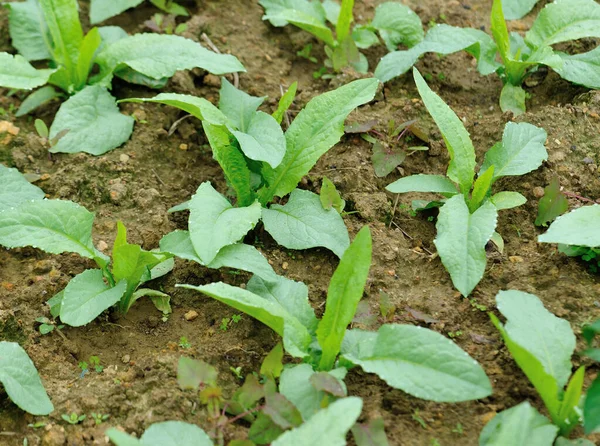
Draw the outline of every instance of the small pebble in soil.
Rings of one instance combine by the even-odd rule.
[[[130,158],[129,155],[125,154],[122,154],[119,156],[120,162],[125,163],[127,163],[128,162]]]
[[[108,249],[108,245],[105,241],[101,240],[100,240],[97,245],[98,250],[102,251],[106,251],[104,250]]]
[[[127,364],[129,363],[131,358],[129,354],[124,354],[121,359],[122,363]]]
[[[191,321],[195,320],[198,316],[198,314],[196,311],[192,310],[189,311],[184,314],[184,319],[187,321]]]
[[[593,164],[594,162],[594,160],[590,157],[586,157],[583,159],[583,163],[586,164]]]
[[[183,143],[179,145],[179,149],[183,151],[187,151],[188,149],[188,144]]]
[[[283,262],[282,265],[282,269],[287,270],[289,265],[288,262]]]
[[[512,263],[523,263],[524,261],[523,257],[519,256],[509,256],[509,261]]]
[[[544,196],[544,190],[542,187],[538,186],[533,189],[533,194],[536,198],[540,198]]]

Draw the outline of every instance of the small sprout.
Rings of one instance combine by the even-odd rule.
[[[243,315],[237,314],[233,314],[235,315],[232,315],[231,319],[233,323],[237,323],[241,320],[242,316]]]
[[[220,326],[219,325],[220,330],[225,331],[229,330],[228,329],[229,323],[231,320],[230,318],[222,318]]]
[[[461,423],[457,423],[455,428],[451,430],[453,431],[452,432],[457,434],[462,435],[464,434],[464,430],[462,425]]]
[[[191,348],[191,345],[188,340],[187,337],[183,336],[179,338],[179,347],[184,349],[188,349]]]
[[[243,380],[243,376],[241,372],[242,368],[243,367],[239,366],[237,367],[230,367],[230,370],[238,379]]]
[[[63,414],[61,415],[62,419],[72,425],[75,425],[80,423],[86,419],[86,414],[80,415],[78,417],[77,413],[73,412],[69,415],[70,414]]]
[[[28,427],[35,429],[37,429],[45,427],[48,423],[39,421],[40,422],[32,423],[28,424]]]
[[[94,420],[96,425],[99,425],[110,418],[110,415],[108,414],[104,414],[91,412],[91,418]]]
[[[92,365],[97,373],[101,373],[103,371],[104,367],[105,366],[100,365],[100,360],[98,356],[91,356],[89,360],[91,365]]]
[[[49,135],[49,130],[47,126],[44,121],[40,119],[36,119],[34,123],[35,128],[38,134],[41,138],[48,139]]]
[[[423,429],[427,429],[429,427],[428,426],[424,419],[421,417],[418,409],[415,409],[414,413],[411,416],[412,419],[420,424]]]

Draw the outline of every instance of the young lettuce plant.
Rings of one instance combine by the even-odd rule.
[[[588,389],[585,400],[583,410],[584,425],[585,433],[587,434],[600,432],[600,376],[597,376]],[[600,334],[600,319],[594,323],[584,326],[582,332],[583,336],[588,344],[588,348],[582,352],[582,354],[600,363],[600,347],[593,348],[594,337]]]
[[[10,248],[31,246],[53,254],[72,252],[95,261],[100,269],[88,269],[74,277],[65,289],[52,298],[49,302],[53,316],[60,316],[62,322],[72,326],[80,326],[89,323],[105,310],[116,304],[121,313],[126,313],[137,299],[144,296],[149,296],[160,311],[170,313],[169,296],[159,291],[139,287],[144,283],[168,273],[173,267],[172,255],[166,253],[145,251],[138,245],[126,243],[126,229],[121,222],[117,222],[117,233],[112,252],[112,260],[94,247],[92,240],[92,227],[95,215],[83,207],[71,201],[39,199],[44,195],[42,191],[28,183],[23,177],[19,178],[16,171],[0,166],[0,184],[7,185],[0,197],[0,245]]]
[[[440,25],[432,28],[421,42],[406,51],[398,51],[387,55],[382,59],[375,72],[375,76],[385,82],[406,72],[418,59],[422,54],[429,52],[448,54],[465,49],[478,60],[478,69],[483,76],[496,72],[501,78],[504,85],[500,97],[500,106],[503,111],[511,111],[516,115],[526,112],[525,101],[527,94],[522,87],[523,80],[541,65],[545,65],[553,69],[564,79],[594,89],[600,88],[600,74],[597,68],[600,63],[600,46],[586,53],[572,55],[554,50],[551,45],[589,37],[600,37],[600,6],[595,0],[557,0],[547,5],[540,13],[524,38],[514,32],[509,34],[505,19],[501,0],[494,0],[491,15],[491,25],[493,40],[483,32],[467,28],[456,28],[445,25]],[[497,52],[500,56],[502,63],[495,62]]]
[[[342,0],[341,6],[333,0],[326,0],[322,2],[318,0],[260,0],[259,3],[266,9],[262,20],[269,20],[273,26],[282,27],[290,23],[310,33],[325,44],[325,51],[328,58],[324,65],[336,72],[347,66],[352,66],[358,73],[368,73],[368,60],[358,49],[365,49],[380,43],[377,32],[390,52],[394,51],[402,43],[410,46],[423,38],[422,26],[419,17],[408,7],[396,2],[386,2],[377,7],[373,21],[366,25],[358,25],[351,31],[351,24],[354,20],[353,13],[354,0]],[[335,36],[329,26],[327,22],[335,27]]]
[[[90,10],[89,14],[90,22],[93,25],[97,24],[103,21],[120,14],[128,9],[133,8],[141,4],[144,0],[124,0],[119,1],[101,0],[90,0]],[[151,4],[165,12],[174,16],[187,16],[189,15],[186,9],[172,0],[150,0]]]
[[[504,444],[519,445],[537,444],[542,445],[552,445],[557,435],[567,437],[581,421],[582,394],[586,367],[581,366],[575,373],[571,373],[572,366],[571,359],[577,341],[568,321],[557,317],[545,309],[539,298],[534,295],[518,291],[500,291],[496,297],[497,308],[506,319],[506,323],[502,324],[496,316],[490,313],[490,317],[493,323],[500,332],[508,349],[516,362],[535,388],[543,401],[552,421],[542,415],[526,401],[495,416],[482,431],[479,444],[483,446]],[[582,439],[578,444],[591,445],[594,444]]]
[[[495,232],[498,210],[510,209],[524,204],[527,199],[517,192],[503,191],[492,194],[492,187],[495,181],[501,177],[523,175],[538,168],[547,157],[547,152],[544,146],[547,136],[544,130],[530,124],[509,122],[505,127],[502,140],[487,151],[476,180],[474,180],[476,164],[475,151],[469,135],[462,122],[440,97],[431,90],[415,67],[413,72],[418,91],[428,111],[442,133],[450,158],[447,176],[418,174],[402,178],[387,186],[387,190],[394,193],[421,192],[431,192],[443,195],[446,199],[430,205],[441,206],[436,227],[438,235],[434,241],[441,260],[451,276],[454,285],[465,297],[469,295],[482,278],[486,267],[486,244],[491,239],[501,242],[502,238]]]
[[[84,36],[79,18],[77,0],[28,0],[24,2],[8,2],[10,33],[13,45],[21,54],[0,53],[0,87],[29,90],[41,87],[24,100],[16,116],[23,115],[51,99],[63,95],[54,89],[55,86],[71,97],[61,106],[50,129],[50,140],[68,130],[49,151],[53,152],[74,153],[82,151],[98,155],[113,149],[128,140],[133,128],[133,118],[121,114],[112,95],[107,91],[114,76],[136,83],[161,88],[176,71],[198,67],[216,74],[244,71],[243,65],[233,56],[213,53],[194,41],[171,35],[141,34],[130,36],[119,27],[93,28]],[[49,68],[36,69],[29,62],[49,59]],[[90,78],[93,66],[98,64],[99,72]]]
[[[164,93],[149,99],[136,98],[123,101],[161,103],[178,107],[200,119],[216,160],[220,165],[237,198],[236,208],[207,182],[199,187],[193,200],[193,209],[189,201],[171,210],[190,209],[190,233],[197,256],[204,265],[210,265],[222,248],[237,242],[262,219],[265,228],[279,244],[291,249],[306,249],[316,247],[326,247],[340,257],[350,243],[343,220],[337,210],[323,208],[318,194],[295,188],[321,156],[339,141],[344,132],[344,120],[355,108],[372,100],[380,83],[375,79],[358,80],[312,99],[293,121],[284,134],[280,126],[281,119],[294,98],[295,83],[282,98],[278,109],[273,116],[256,110],[265,99],[251,96],[237,89],[223,78],[218,108],[204,99],[186,95]],[[286,205],[273,204],[268,206],[275,197],[283,197],[291,193]],[[174,248],[163,246],[170,252]]]
[[[441,402],[454,402],[482,398],[491,394],[491,385],[482,368],[452,341],[433,331],[410,325],[386,324],[373,332],[347,328],[354,317],[366,283],[371,262],[371,236],[368,227],[364,227],[343,255],[328,288],[325,312],[321,320],[317,319],[309,303],[307,285],[281,277],[269,282],[254,275],[244,290],[221,282],[202,286],[182,285],[176,286],[196,290],[255,318],[282,336],[284,348],[291,356],[302,359],[304,363],[286,368],[281,375],[279,391],[297,407],[305,419],[309,419],[320,407],[322,396],[310,383],[311,377],[321,372],[326,372],[338,380],[341,385],[348,369],[358,365],[367,372],[375,373],[391,386],[402,390],[416,397]]]

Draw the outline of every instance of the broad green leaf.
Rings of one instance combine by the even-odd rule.
[[[172,309],[170,303],[170,296],[162,292],[156,290],[144,288],[139,288],[131,295],[129,307],[139,299],[143,297],[149,297],[156,309],[164,314],[168,314],[172,313]]]
[[[517,192],[507,191],[503,191],[492,195],[491,200],[495,207],[499,210],[511,209],[525,204],[527,200],[524,196]]]
[[[323,177],[321,189],[319,197],[324,210],[328,210],[332,208],[339,212],[341,214],[343,211],[346,203],[341,197],[334,184],[327,177]]]
[[[569,204],[567,198],[560,190],[560,186],[558,176],[554,176],[548,186],[544,190],[544,195],[539,202],[537,217],[535,221],[535,225],[540,226],[547,226],[547,224],[553,221],[559,216],[567,212]]]
[[[359,25],[354,28],[352,34],[352,38],[358,48],[363,49],[369,48],[374,45],[378,45],[380,41],[376,33],[368,26],[363,26]]]
[[[437,236],[434,242],[441,260],[452,279],[453,284],[465,297],[469,295],[482,278],[486,267],[486,254],[485,247],[495,230],[497,222],[497,209],[491,202],[487,201],[471,215],[463,195],[455,195],[446,202],[440,209],[437,224]]]
[[[58,293],[48,300],[46,303],[49,307],[51,316],[55,318],[59,316],[62,303],[62,300],[64,296],[64,289]]]
[[[597,378],[588,389],[585,399],[583,411],[585,433],[588,434],[600,431],[600,378]]]
[[[298,10],[292,9],[284,9],[274,13],[267,13],[262,19],[277,23],[290,23],[308,32],[329,46],[334,48],[336,40],[335,40],[332,32],[327,25],[324,20],[320,20],[310,15]]]
[[[502,0],[494,0],[493,2],[491,14],[491,28],[494,39],[501,57],[505,65],[508,65],[511,60],[510,41],[508,30],[504,16]]]
[[[243,91],[236,88],[226,79],[222,77],[219,102],[219,109],[230,121],[236,129],[246,133],[250,123],[259,106],[263,103],[266,97],[255,97],[248,94]]]
[[[359,330],[350,330],[344,341],[342,352],[343,359],[360,366],[367,372],[376,374],[389,385],[418,398],[439,402],[457,402],[483,398],[490,395],[492,391],[490,382],[480,365],[475,361],[455,343],[436,332],[416,326],[393,324],[387,324],[380,327],[377,333],[367,332]]]
[[[113,427],[105,431],[105,435],[108,437],[112,444],[119,446],[143,446],[139,439]]]
[[[444,176],[438,175],[429,175],[419,174],[401,178],[385,187],[387,190],[393,193],[422,192],[430,192],[444,194],[455,194],[458,192],[455,184]]]
[[[335,24],[336,28],[336,38],[338,42],[342,42],[346,40],[350,33],[350,27],[353,20],[353,14],[354,0],[342,0],[341,8],[339,13]]]
[[[82,207],[70,201],[54,200],[36,200],[38,201],[22,203],[17,209],[13,208],[0,212],[0,244],[8,248],[31,246],[53,254],[60,254],[64,252],[73,252],[88,258],[93,258],[98,255],[93,245],[92,238],[92,226],[94,219],[94,214]]]
[[[314,18],[319,21],[324,22],[326,18],[332,11],[327,12],[326,9],[330,9],[331,5],[325,8],[327,0],[324,3],[307,0],[259,0],[259,4],[265,9],[266,16],[263,16],[263,20],[267,20],[266,15],[275,14],[287,9],[295,9],[313,17]],[[286,26],[288,22],[279,20],[273,20],[269,19],[272,25],[278,27]],[[335,22],[337,22],[337,14],[339,14],[340,5],[336,4],[337,8],[337,12],[335,15]]]
[[[283,364],[282,362],[284,353],[282,343],[278,342],[274,348],[270,351],[262,362],[260,370],[260,374],[266,376],[270,378],[279,378],[283,370]]]
[[[180,388],[184,390],[188,389],[197,390],[203,385],[215,386],[217,384],[218,376],[218,371],[211,365],[203,361],[181,356],[178,361],[177,374],[177,381]]]
[[[214,260],[221,248],[236,243],[243,237],[258,223],[261,215],[261,205],[257,202],[247,207],[234,208],[227,199],[216,191],[208,181],[200,185],[190,201],[189,231],[192,244],[202,263],[209,264]]]
[[[258,275],[254,275],[247,284],[247,290],[269,301],[277,303],[301,322],[311,334],[315,333],[317,326],[317,321],[314,311],[309,302],[308,295],[308,288],[304,283],[295,281],[281,276],[275,276],[274,280],[266,280]]]
[[[471,211],[475,211],[485,199],[490,191],[493,179],[494,166],[491,167],[480,175],[479,175],[474,184],[471,200],[468,203]]]
[[[232,268],[250,272],[263,279],[270,282],[277,281],[280,277],[276,275],[273,269],[269,264],[266,258],[254,246],[241,243],[235,244],[223,247],[211,263],[207,265],[209,268],[218,269],[224,267]]]
[[[51,40],[48,29],[42,14],[42,11],[37,0],[27,0],[23,2],[12,2],[2,4],[10,9],[9,20],[9,28],[12,46],[18,50],[19,54],[30,61],[43,60],[51,58]]]
[[[274,423],[282,429],[287,429],[297,427],[301,425],[303,420],[301,415],[297,408],[283,395],[275,392],[275,385],[272,386],[273,390],[269,390],[269,386],[265,385],[265,399],[266,403],[261,411],[266,415],[267,415],[272,419]]]
[[[213,442],[210,438],[202,429],[195,425],[179,421],[166,421],[151,425],[144,433],[139,440],[120,431],[115,428],[110,428],[105,433],[116,446],[180,446],[184,445],[189,446],[213,446]]]
[[[391,52],[382,58],[375,71],[375,77],[382,82],[386,82],[405,73],[414,65],[421,55],[430,52],[442,54],[449,54],[463,50],[474,56],[478,61],[478,70],[483,75],[493,74],[500,65],[495,59],[497,50],[496,45],[491,37],[483,31],[470,28],[463,28],[440,24],[430,29],[423,40],[408,50]]]
[[[31,90],[47,83],[51,74],[56,70],[48,69],[43,69],[37,70],[23,57],[19,55],[12,55],[2,52],[0,55],[0,86],[8,88]]]
[[[568,245],[574,245],[592,247],[600,247],[600,231],[598,231],[598,223],[600,220],[600,205],[594,205],[581,207],[557,218],[551,225],[547,232],[538,237],[538,242],[551,243],[558,243]]]
[[[557,53],[563,62],[562,66],[554,69],[561,77],[579,85],[583,85],[589,88],[596,89],[600,89],[600,47],[596,47],[595,49],[581,54],[571,55],[560,52]]]
[[[333,91],[318,96],[312,99],[298,115],[286,132],[287,150],[284,158],[280,165],[275,169],[264,166],[262,174],[269,186],[258,192],[261,203],[266,204],[275,196],[282,197],[293,191],[304,175],[308,173],[320,157],[339,141],[344,132],[344,122],[349,113],[357,107],[372,100],[378,87],[379,83],[376,79],[363,79],[352,82]]]
[[[16,169],[6,167],[0,163],[0,184],[3,186],[0,189],[0,212],[3,210],[17,207],[23,203],[30,201],[44,199],[45,193],[41,189],[29,183],[23,175]]]
[[[285,114],[292,104],[295,98],[298,84],[296,80],[296,82],[292,83],[286,92],[282,96],[278,104],[278,108],[272,115],[280,125]]]
[[[120,14],[126,10],[135,7],[144,1],[142,0],[91,0],[90,5],[90,23],[93,25]]]
[[[321,370],[331,370],[339,353],[347,327],[352,321],[356,312],[358,303],[362,297],[367,279],[371,263],[372,240],[369,228],[365,226],[359,232],[352,243],[345,251],[332,277],[328,288],[325,312],[317,328],[317,339],[322,351],[322,355],[319,366]]]
[[[523,17],[532,10],[535,5],[539,0],[502,0],[505,18],[508,20],[512,20],[519,19]]]
[[[231,55],[217,54],[204,48],[200,44],[176,35],[146,34],[133,35],[117,41],[106,47],[97,57],[95,61],[100,67],[100,73],[92,79],[92,82],[106,82],[105,78],[110,79],[113,72],[123,67],[129,67],[137,72],[154,79],[160,79],[173,76],[176,71],[197,68],[201,68],[217,75],[235,72],[244,72],[244,68],[237,58]]]
[[[248,439],[258,445],[269,445],[284,432],[272,419],[270,416],[266,415],[263,411],[259,411],[254,422],[252,424],[248,432]]]
[[[132,117],[121,114],[113,96],[103,88],[98,86],[88,86],[62,104],[58,111],[50,129],[50,139],[54,138],[65,129],[69,131],[49,151],[53,153],[72,153],[85,152],[94,155],[101,155],[121,145],[128,140],[132,132],[134,121]]]
[[[413,73],[416,85],[420,95],[429,113],[432,117],[441,132],[450,156],[450,163],[448,169],[447,176],[454,182],[459,184],[461,192],[464,194],[468,193],[473,183],[475,164],[475,151],[469,135],[462,122],[458,117],[442,99],[430,89],[417,69],[413,69]]]
[[[341,5],[334,0],[323,0],[322,4],[325,14],[326,20],[330,22],[334,27],[337,23],[338,19],[341,9]]]
[[[268,300],[249,291],[219,282],[203,286],[177,285],[179,287],[196,290],[249,315],[266,325],[282,337],[286,351],[292,356],[302,358],[308,356],[308,347],[311,342],[311,337],[305,326],[293,315],[276,302]]]
[[[558,432],[558,428],[551,423],[547,418],[542,415],[526,401],[499,413],[482,429],[479,439],[479,446],[551,446]]]
[[[356,423],[352,429],[352,433],[357,446],[389,446],[389,442],[385,430],[385,424],[382,417],[372,419],[367,423],[361,423],[363,424]]]
[[[528,43],[534,47],[540,47],[566,41],[575,40],[587,37],[600,37],[600,5],[593,0],[557,0],[546,5],[540,12],[531,28],[527,33],[525,38]]]
[[[124,38],[128,37],[128,33],[122,28],[118,26],[102,26],[98,28],[102,41],[99,51],[105,48],[106,46]]]
[[[398,45],[402,44],[411,47],[423,40],[424,33],[421,21],[418,15],[407,6],[396,2],[387,2],[378,6],[375,11],[375,15],[373,20],[371,26],[377,29],[386,46],[389,51],[397,50]]]
[[[373,145],[372,163],[376,176],[381,177],[385,177],[393,171],[404,161],[407,155],[402,148],[390,146],[386,147],[376,139]]]
[[[44,388],[34,364],[23,348],[16,343],[3,341],[0,344],[0,381],[9,397],[18,407],[27,412],[34,415],[47,415],[52,412],[54,408]]]
[[[327,210],[323,209],[319,196],[309,191],[297,189],[291,193],[289,200],[284,206],[274,204],[268,209],[262,208],[262,216],[264,227],[279,244],[291,249],[307,249],[321,246],[330,249],[340,258],[349,244],[349,238],[343,220],[338,212],[333,209]]]
[[[60,315],[61,321],[66,324],[76,327],[84,325],[92,321],[105,310],[109,308],[118,302],[126,291],[127,283],[125,280],[120,281],[116,286],[112,287],[104,283],[102,271],[98,269],[91,269],[77,275],[68,284],[64,291],[64,295],[61,306]]]
[[[253,114],[246,128],[246,132],[238,131],[232,131],[240,146],[241,151],[249,158],[254,160],[267,162],[272,168],[276,168],[281,162],[284,157],[286,150],[286,140],[283,132],[280,126],[275,119],[270,115],[260,111]]]
[[[501,91],[499,103],[502,112],[506,112],[508,111],[512,112],[514,116],[518,116],[526,112],[526,106],[525,102],[527,97],[527,94],[521,86],[515,86],[507,82],[504,85]]]
[[[41,88],[35,91],[28,96],[21,104],[18,110],[15,114],[16,117],[20,117],[25,115],[40,106],[46,103],[55,98],[62,96],[62,94],[56,91],[52,86],[48,85]]]
[[[177,16],[190,16],[186,9],[172,0],[150,0],[151,3],[158,8],[170,14]]]
[[[519,176],[530,172],[538,168],[548,157],[546,149],[544,145],[547,138],[547,134],[545,130],[528,123],[518,123],[508,122],[505,127],[502,140],[487,151],[480,171],[480,175],[490,167],[494,165],[494,179],[506,176]]]
[[[322,444],[330,446],[342,446],[346,445],[346,435],[358,418],[362,409],[362,400],[357,397],[347,397],[334,402],[326,408],[321,410],[299,427],[291,430],[284,433],[272,443],[272,446],[312,446],[316,444]]]

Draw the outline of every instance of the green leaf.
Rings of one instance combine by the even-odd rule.
[[[78,82],[76,89],[82,88],[86,85],[88,76],[92,67],[94,57],[102,41],[98,28],[92,28],[85,36],[79,49],[79,56],[77,61],[76,70]]]
[[[279,27],[286,26],[287,22],[283,20],[276,20],[268,19],[266,15],[276,14],[284,10],[291,9],[300,11],[314,18],[319,21],[324,22],[327,16],[332,19],[330,15],[332,13],[330,5],[321,4],[321,2],[315,2],[308,0],[259,0],[259,4],[265,9],[266,14],[263,18],[263,20],[269,20],[273,26]],[[335,22],[337,22],[337,16],[339,13],[340,5],[336,4]],[[328,13],[326,13],[326,9],[330,9]]]
[[[320,194],[320,200],[324,210],[328,210],[334,208],[340,215],[343,211],[346,203],[341,197],[334,184],[327,177],[323,177],[321,189]]]
[[[143,446],[140,440],[116,428],[110,428],[104,433],[109,439],[112,443],[118,446]]]
[[[177,374],[177,379],[179,387],[184,390],[188,389],[197,390],[204,385],[213,386],[217,384],[218,374],[217,370],[209,364],[203,361],[181,356],[178,361]]]
[[[47,415],[52,412],[54,408],[44,388],[35,366],[23,348],[16,343],[3,341],[0,344],[0,381],[9,397],[18,407],[27,412],[34,415]]]
[[[270,392],[265,387],[265,397],[266,403],[262,411],[272,419],[274,423],[282,429],[287,429],[296,427],[302,424],[302,416],[296,407],[280,393]]]
[[[198,256],[204,264],[210,264],[215,258],[221,248],[236,243],[250,230],[257,224],[261,215],[261,205],[257,202],[244,208],[234,208],[227,199],[216,191],[209,182],[204,182],[199,187],[189,203],[190,207],[189,227],[191,241]]]
[[[430,29],[422,41],[408,50],[404,51],[393,51],[382,58],[375,71],[375,77],[382,82],[386,82],[405,73],[414,65],[421,55],[430,52],[442,54],[449,54],[464,50],[475,57],[478,61],[478,70],[483,76],[495,72],[500,65],[495,59],[497,50],[496,45],[491,37],[483,31],[477,29],[454,27],[443,24],[439,24]]]
[[[51,40],[48,29],[42,14],[38,1],[34,0],[27,0],[23,2],[16,2],[6,3],[2,4],[10,9],[9,19],[9,28],[12,46],[17,49],[20,55],[31,61],[51,59]]]
[[[512,112],[514,116],[518,116],[526,112],[526,106],[525,102],[527,97],[527,94],[521,86],[515,86],[510,83],[505,83],[501,92],[499,104],[502,112]]]
[[[295,9],[284,9],[274,13],[268,12],[262,19],[277,23],[290,23],[311,34],[329,46],[334,47],[336,41],[332,32],[327,25],[324,20],[320,20],[311,15]]]
[[[491,167],[480,175],[479,175],[474,184],[471,200],[468,202],[470,211],[474,211],[479,208],[481,204],[489,194],[492,183],[493,176],[494,170],[494,166]]]
[[[462,193],[465,194],[469,192],[473,182],[475,163],[475,151],[469,135],[462,122],[450,108],[437,94],[432,91],[418,71],[414,68],[413,73],[418,91],[427,109],[441,132],[450,156],[450,163],[448,168],[447,177],[459,185]]]
[[[2,52],[0,55],[0,86],[8,88],[31,90],[47,83],[51,75],[56,70],[48,69],[43,69],[37,70],[23,57],[19,55],[12,55]]]
[[[279,276],[277,276],[273,269],[269,264],[267,260],[254,246],[241,243],[235,244],[223,247],[211,263],[207,265],[209,268],[218,269],[224,267],[232,268],[250,272],[261,278],[270,282],[278,280]]]
[[[365,49],[369,48],[374,45],[378,45],[380,41],[377,35],[373,32],[369,26],[365,26],[357,25],[353,30],[352,35],[352,39],[355,43],[357,47],[361,49]]]
[[[507,191],[503,191],[492,195],[491,200],[495,207],[499,210],[511,209],[525,204],[527,200],[524,196],[517,192]]]
[[[259,411],[255,420],[252,424],[248,432],[248,438],[256,444],[261,445],[269,445],[284,432],[271,418],[263,412]]]
[[[583,389],[585,374],[585,367],[581,365],[576,372],[572,375],[562,399],[558,416],[557,423],[560,429],[561,435],[567,435],[579,424],[580,418],[580,409],[579,407]]]
[[[272,443],[272,446],[311,446],[317,444],[326,444],[329,446],[342,446],[346,444],[346,435],[360,415],[362,408],[362,400],[357,397],[348,397],[334,402],[326,408],[321,410],[299,427],[291,430],[284,433]]]
[[[280,126],[275,119],[270,115],[260,111],[253,114],[244,132],[240,131],[232,131],[240,146],[241,151],[249,158],[253,160],[267,162],[272,168],[276,168],[280,164],[284,157],[286,150],[286,140],[283,132]]]
[[[90,5],[90,23],[93,25],[120,14],[126,10],[135,7],[144,1],[142,0],[91,0]]]
[[[279,378],[283,370],[283,365],[282,361],[284,352],[281,342],[278,342],[275,347],[271,350],[262,362],[260,370],[260,374],[272,378]]]
[[[579,438],[572,440],[563,437],[559,437],[554,444],[554,446],[596,446],[595,443],[583,438]]]
[[[84,325],[92,321],[105,310],[109,308],[118,302],[126,291],[127,283],[125,280],[121,280],[116,286],[112,287],[104,283],[102,270],[97,269],[91,269],[77,275],[70,281],[65,289],[60,311],[60,318],[63,323],[76,327]]]
[[[295,98],[296,93],[298,84],[296,80],[296,82],[292,83],[286,92],[282,96],[278,104],[278,108],[272,115],[280,125],[286,112],[292,104]]]
[[[509,409],[503,411],[496,415],[484,428],[481,432],[479,439],[479,446],[551,446],[557,434],[558,428],[551,423],[547,418],[541,415],[527,400]]]
[[[82,207],[70,201],[54,200],[39,200],[21,204],[17,209],[13,208],[0,212],[0,244],[9,248],[31,246],[53,254],[60,254],[64,252],[73,252],[85,257],[92,259],[98,255],[92,243],[92,226],[94,219],[94,214]]]
[[[503,10],[504,8],[504,14],[507,20],[512,20],[519,19],[523,17],[532,10],[535,5],[539,0],[502,0]]]
[[[0,163],[0,184],[2,184],[0,191],[0,211],[11,208],[15,208],[24,203],[35,200],[40,200],[44,198],[45,194],[41,189],[29,183],[23,175],[16,169],[6,167]]]
[[[585,399],[583,411],[585,433],[588,434],[600,431],[600,378],[597,378],[588,389]]]
[[[210,438],[202,429],[195,425],[179,421],[166,421],[151,425],[144,433],[139,440],[120,431],[115,428],[111,428],[106,431],[106,434],[113,443],[118,446],[179,446],[183,445],[198,446],[213,446],[213,442]]]
[[[600,205],[595,204],[590,206],[584,206],[577,209],[557,218],[551,225],[547,232],[538,237],[538,242],[549,243],[558,243],[568,245],[574,245],[590,247],[600,247],[600,233],[598,230],[598,221],[600,221]]]
[[[491,14],[491,28],[494,39],[501,57],[506,66],[511,60],[510,42],[508,30],[504,16],[502,0],[494,0],[493,2]]]
[[[371,26],[377,29],[389,52],[397,49],[401,43],[411,48],[423,40],[424,33],[421,21],[418,15],[407,6],[400,3],[392,2],[387,2],[378,6],[375,11],[375,15]]]
[[[48,85],[37,90],[30,94],[21,104],[19,108],[15,114],[16,117],[20,117],[25,115],[42,105],[57,97],[63,96],[62,94],[56,91],[53,87]]]
[[[535,222],[535,226],[546,226],[568,210],[568,201],[565,195],[560,190],[559,178],[555,175],[548,186],[544,190],[544,196],[539,200],[538,213]]]
[[[385,424],[383,418],[378,418],[372,419],[367,423],[359,424],[355,424],[352,429],[352,433],[357,446],[389,446],[389,442],[385,430]]]
[[[166,12],[173,15],[178,16],[190,16],[185,8],[171,0],[149,0],[153,5]]]
[[[493,165],[494,167],[494,179],[506,176],[519,176],[530,172],[538,168],[548,157],[546,149],[544,145],[547,138],[546,130],[527,123],[516,123],[510,122],[505,125],[502,141],[494,145],[491,149],[487,151],[480,171],[480,175]]]
[[[132,117],[121,114],[113,96],[100,86],[88,86],[62,104],[56,115],[50,130],[50,139],[54,138],[65,129],[69,131],[49,151],[53,153],[72,153],[85,152],[94,155],[101,155],[125,143],[129,138],[132,132],[134,121]]]
[[[353,14],[354,0],[342,0],[341,8],[336,22],[336,37],[338,42],[342,42],[349,36],[351,23],[353,22]]]
[[[170,303],[170,296],[162,292],[156,290],[144,288],[140,288],[135,291],[131,296],[130,301],[130,307],[134,303],[139,299],[143,297],[149,297],[156,309],[164,314],[168,314],[172,313],[172,309]]]
[[[153,79],[160,79],[173,76],[176,71],[197,68],[201,68],[217,75],[235,72],[245,72],[244,66],[233,55],[217,54],[204,48],[200,44],[176,35],[147,34],[138,34],[124,38],[113,43],[100,52],[95,61],[100,67],[100,73],[92,79],[92,82],[110,82],[113,72],[125,66]]]
[[[525,38],[528,43],[534,47],[540,47],[566,41],[575,40],[587,37],[600,37],[600,5],[593,0],[558,0],[545,6],[540,12],[537,17],[531,28],[527,33]]]
[[[342,344],[347,327],[352,321],[356,312],[358,303],[362,297],[368,276],[371,260],[372,241],[368,226],[364,226],[359,232],[352,243],[344,253],[331,279],[327,294],[326,309],[317,329],[317,340],[322,349],[322,355],[319,365],[319,369],[328,371],[332,369]]]
[[[458,192],[454,183],[444,176],[438,175],[426,175],[420,174],[401,178],[385,187],[387,190],[393,193],[422,192],[430,192],[444,194],[455,194]]]
[[[259,192],[260,203],[266,204],[275,196],[282,197],[293,191],[304,175],[308,173],[320,157],[339,141],[344,132],[344,122],[349,113],[357,107],[372,100],[380,82],[374,79],[363,79],[352,82],[333,91],[318,96],[312,99],[298,115],[286,132],[287,151],[281,164],[275,169],[264,166],[262,174],[268,185]]]
[[[311,342],[311,337],[307,329],[300,321],[277,302],[268,300],[249,291],[219,282],[203,286],[177,285],[179,287],[196,290],[249,315],[266,325],[282,337],[286,351],[292,356],[302,358],[308,355],[308,347]]]
[[[221,82],[219,105],[219,109],[231,122],[235,128],[243,132],[247,131],[251,121],[258,108],[264,101],[267,97],[255,97],[248,94],[243,91],[236,88],[226,79],[222,77]]]
[[[491,202],[487,201],[471,215],[463,195],[455,195],[446,202],[440,209],[437,224],[437,236],[434,242],[441,260],[452,279],[453,284],[465,297],[469,295],[482,278],[486,267],[486,254],[485,247],[495,230],[497,222],[497,209]]]
[[[380,177],[384,177],[391,173],[398,166],[404,161],[407,155],[405,151],[397,147],[386,147],[378,141],[373,142],[373,151],[372,160],[373,166],[376,176]]]
[[[561,52],[557,52],[558,56],[562,59],[563,65],[554,69],[561,77],[574,83],[594,89],[600,89],[600,46],[588,52],[572,55],[566,54]]]
[[[297,189],[291,193],[289,200],[284,206],[273,204],[269,209],[263,208],[262,213],[263,224],[266,230],[274,238],[276,242],[290,249],[307,249],[320,246],[328,248],[340,258],[349,244],[347,230],[339,213],[333,209],[327,210],[323,209],[319,196],[309,191]]]

